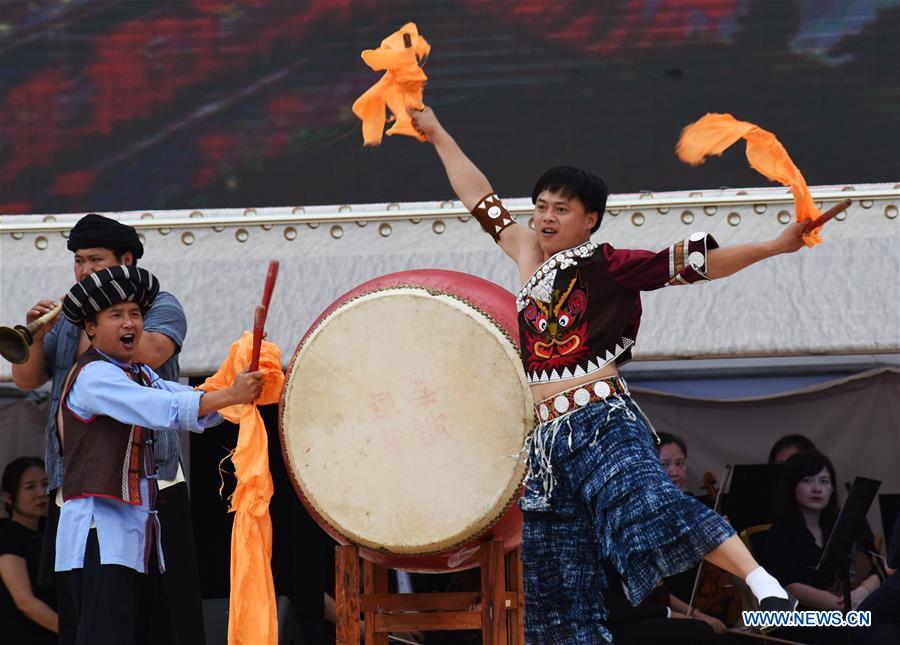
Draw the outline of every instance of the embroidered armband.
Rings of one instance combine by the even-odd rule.
[[[483,197],[472,210],[472,215],[476,218],[483,229],[493,238],[495,242],[498,242],[501,231],[514,223],[512,218],[500,199],[496,194],[492,193]]]
[[[707,273],[708,269],[707,262],[708,251],[718,248],[718,242],[710,235],[702,232],[698,232],[691,235],[688,239],[678,242],[669,249],[669,278],[668,285],[689,284],[703,280],[708,280]]]

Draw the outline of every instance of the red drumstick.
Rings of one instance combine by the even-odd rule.
[[[266,315],[266,307],[262,305],[257,305],[255,313],[253,336],[253,341],[251,359],[248,369],[249,372],[257,371],[258,367],[262,340],[264,335],[264,330]]]
[[[266,309],[268,311],[272,294],[277,277],[280,265],[278,260],[272,260],[270,262],[267,274],[262,303],[261,303]]]
[[[279,260],[272,260],[269,265],[263,295],[262,304],[257,306],[254,320],[253,345],[251,359],[248,370],[252,372],[258,369],[260,351],[261,349],[261,343],[264,336],[264,329],[267,315],[279,268]]]
[[[810,231],[823,225],[837,215],[845,210],[851,205],[852,201],[851,199],[847,198],[838,203],[807,225],[805,231]]]

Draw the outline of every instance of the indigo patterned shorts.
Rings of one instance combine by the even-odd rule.
[[[593,644],[613,641],[604,621],[608,616],[602,595],[608,584],[601,561],[608,560],[621,575],[630,602],[638,605],[663,578],[687,570],[735,533],[722,517],[672,485],[657,457],[655,439],[640,409],[628,395],[614,396],[538,426],[529,440],[526,491],[519,503],[524,515],[522,546],[526,601],[525,612],[526,641],[530,645]]]

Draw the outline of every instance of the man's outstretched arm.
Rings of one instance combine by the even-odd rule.
[[[429,142],[433,144],[444,167],[452,187],[457,197],[469,211],[473,212],[485,196],[491,195],[494,191],[488,179],[482,172],[465,154],[449,133],[443,128],[432,109],[426,106],[423,110],[408,109],[414,126]],[[535,251],[537,245],[535,236],[528,228],[513,223],[501,230],[495,238],[503,251],[517,262],[524,253]]]
[[[493,189],[488,179],[481,171],[465,154],[456,142],[442,126],[433,110],[427,106],[422,110],[408,109],[414,126],[435,148],[442,162],[454,192],[466,208],[471,211],[485,195],[492,193]]]
[[[810,222],[796,222],[791,224],[779,235],[774,239],[761,242],[749,243],[717,248],[708,252],[706,277],[713,279],[729,276],[755,263],[773,256],[788,253],[792,253],[803,247],[804,243],[801,237]]]

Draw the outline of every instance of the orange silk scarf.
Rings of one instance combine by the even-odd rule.
[[[805,179],[775,135],[750,122],[739,121],[729,114],[708,113],[697,121],[685,127],[676,148],[676,154],[683,162],[693,165],[701,165],[707,156],[718,155],[741,138],[746,139],[746,155],[750,166],[769,179],[790,187],[793,196],[797,222],[813,220],[821,214],[808,189]],[[819,232],[821,226],[803,233],[803,240],[808,248],[822,242]]]
[[[361,57],[370,68],[376,71],[386,70],[381,79],[354,102],[352,108],[353,113],[362,120],[364,145],[377,145],[381,143],[386,120],[386,107],[391,111],[394,125],[387,131],[387,135],[400,134],[414,137],[422,141],[426,140],[415,129],[406,110],[407,106],[419,109],[423,109],[423,90],[427,77],[418,62],[430,53],[430,45],[418,32],[416,25],[410,22],[383,40],[379,49],[362,51]],[[403,40],[408,36],[409,46]]]
[[[274,344],[263,340],[258,368],[263,372],[264,383],[261,395],[255,403],[231,406],[218,411],[225,419],[240,426],[237,445],[231,459],[234,465],[237,482],[231,501],[230,511],[235,513],[231,547],[231,582],[228,639],[229,645],[245,645],[277,642],[277,613],[271,565],[272,549],[272,528],[269,513],[269,502],[273,493],[273,483],[268,464],[268,444],[266,430],[256,406],[278,402],[284,381],[279,348]],[[219,390],[232,384],[237,373],[246,369],[249,364],[252,350],[252,333],[244,332],[240,339],[232,344],[229,354],[216,373],[205,381],[199,388],[208,392]]]

